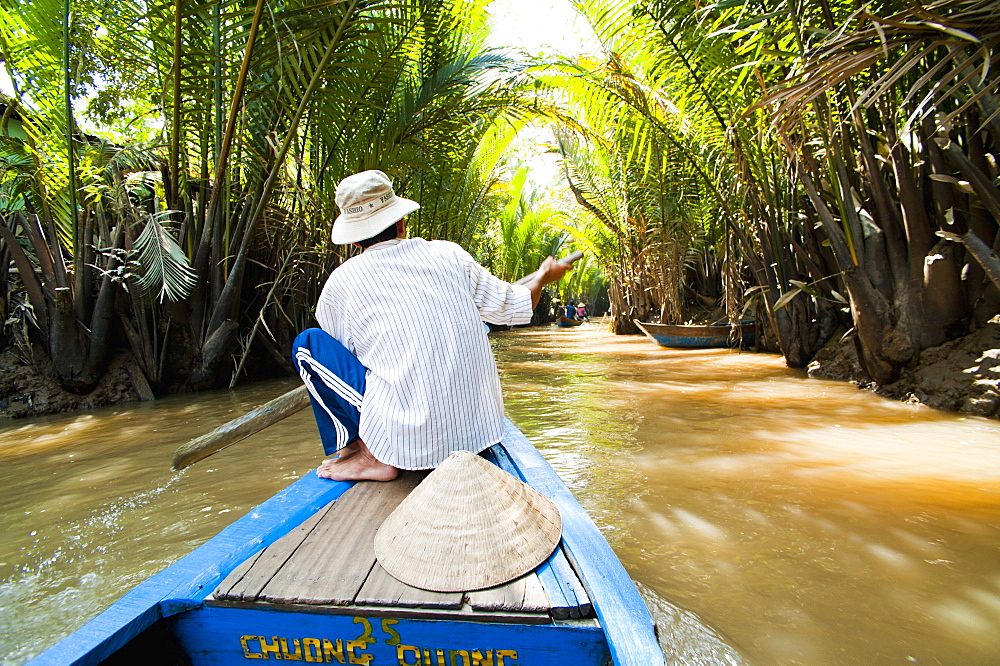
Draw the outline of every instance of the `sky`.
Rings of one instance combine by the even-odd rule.
[[[587,21],[577,13],[569,0],[493,0],[488,9],[493,18],[493,34],[489,42],[492,47],[511,47],[524,50],[530,55],[601,53],[602,49]],[[556,155],[546,152],[543,144],[555,142],[551,130],[544,127],[530,126],[521,131],[514,148],[531,172],[528,178],[543,189],[551,186],[561,179],[560,163]]]
[[[493,36],[490,42],[493,47],[512,47],[525,50],[532,55],[547,53],[559,53],[571,55],[583,52],[598,53],[600,49],[587,22],[576,11],[568,0],[494,0],[489,9],[494,18]],[[10,95],[14,92],[4,67],[0,66],[0,91]]]
[[[599,46],[587,21],[579,15],[568,0],[495,0],[488,9],[494,18],[492,45],[496,47],[508,46],[522,48],[532,55],[556,52],[570,55],[583,52],[599,52]]]

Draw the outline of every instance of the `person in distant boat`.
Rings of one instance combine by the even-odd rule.
[[[571,303],[567,303],[564,309],[565,311],[564,316],[568,319],[576,319],[576,308]]]
[[[576,315],[578,319],[589,322],[589,319],[585,303],[579,302],[576,308]]]
[[[502,440],[503,408],[498,374],[483,321],[507,326],[529,323],[543,287],[562,278],[570,266],[549,257],[524,285],[507,283],[492,275],[456,243],[405,236],[405,216],[420,208],[418,203],[396,195],[387,174],[371,169],[345,178],[337,187],[336,202],[341,212],[333,224],[332,241],[362,247],[363,252],[339,265],[327,279],[317,303],[316,317],[321,327],[304,330],[293,342],[293,360],[309,391],[325,454],[331,456],[316,469],[320,477],[336,480],[392,480],[400,469],[433,469],[457,449],[477,453]]]

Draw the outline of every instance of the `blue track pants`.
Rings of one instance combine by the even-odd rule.
[[[349,350],[322,329],[310,328],[299,334],[293,342],[292,351],[292,360],[309,392],[324,451],[328,455],[332,455],[358,437],[362,399],[365,390],[367,370]]]

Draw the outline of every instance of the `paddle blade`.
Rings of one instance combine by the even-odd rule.
[[[211,432],[190,441],[176,450],[173,457],[173,470],[180,470],[297,412],[309,405],[309,396],[307,388],[303,385],[278,397],[246,414],[220,426]]]

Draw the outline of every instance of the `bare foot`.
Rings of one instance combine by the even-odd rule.
[[[390,481],[397,477],[398,469],[376,459],[364,444],[362,440],[357,439],[357,451],[336,459],[326,460],[317,468],[316,473],[322,478],[340,481],[355,481],[360,480],[383,481]],[[355,443],[351,443],[345,450]]]
[[[339,450],[332,458],[323,460],[318,469],[322,469],[339,461],[343,461],[356,454],[360,451],[360,439],[356,439]]]

